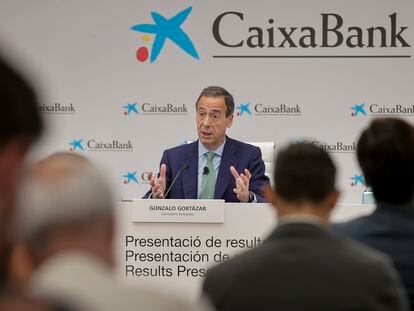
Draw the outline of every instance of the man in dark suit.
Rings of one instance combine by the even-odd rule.
[[[284,310],[294,311],[371,310],[406,310],[407,303],[397,275],[386,257],[358,243],[333,236],[327,228],[330,214],[337,200],[339,194],[335,187],[335,167],[328,154],[310,143],[291,145],[278,153],[274,174],[275,189],[266,189],[266,198],[275,206],[279,221],[279,225],[261,245],[208,270],[202,289],[219,311]]]
[[[143,198],[219,199],[223,199],[227,202],[264,202],[265,200],[261,194],[261,188],[270,182],[265,174],[265,167],[259,148],[230,138],[226,136],[226,130],[233,124],[234,102],[232,95],[223,88],[211,85],[203,90],[196,103],[196,120],[199,140],[189,144],[166,150],[162,156],[159,176],[152,174],[150,181],[151,189]],[[168,193],[167,192],[176,177],[177,178]]]
[[[374,212],[370,215],[358,218],[345,223],[333,225],[333,231],[341,235],[350,237],[389,255],[401,277],[410,301],[411,309],[414,310],[414,127],[405,121],[391,118],[375,119],[363,132],[358,143],[357,156],[367,184],[372,187],[377,206]]]

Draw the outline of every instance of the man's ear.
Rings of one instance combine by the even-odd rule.
[[[268,202],[274,206],[278,205],[277,204],[277,194],[275,193],[269,183],[268,185],[264,186],[262,191],[264,195]]]
[[[333,190],[331,194],[329,194],[326,200],[326,206],[331,210],[335,207],[340,196],[340,192],[337,190]]]
[[[227,128],[230,128],[231,127],[233,123],[234,116],[232,113],[231,115],[227,117]]]

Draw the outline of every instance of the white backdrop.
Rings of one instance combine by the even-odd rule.
[[[414,4],[412,0],[318,1],[239,1],[140,1],[136,0],[110,1],[2,0],[0,14],[0,44],[2,50],[8,50],[17,63],[30,74],[43,91],[44,115],[50,127],[36,153],[36,158],[57,150],[69,150],[76,139],[78,143],[76,150],[97,161],[105,168],[120,198],[128,199],[141,196],[148,187],[140,177],[143,172],[157,169],[163,149],[177,145],[196,137],[194,118],[194,104],[201,90],[207,85],[222,85],[235,95],[236,107],[247,106],[252,114],[245,113],[236,116],[228,135],[244,141],[276,141],[277,148],[289,141],[313,140],[333,147],[343,144],[352,146],[362,128],[376,115],[390,114],[413,120],[414,78],[413,71]],[[155,24],[150,12],[157,12],[167,20],[189,7],[193,8],[180,27],[193,43],[200,59],[191,57],[168,38],[154,63],[137,61],[136,52],[140,47],[151,51],[156,36],[131,30],[136,24]],[[363,186],[360,182],[355,184],[351,177],[362,174],[355,161],[355,149],[331,151],[339,168],[338,184],[343,193],[341,203],[360,203]],[[344,37],[344,43],[337,47],[319,47],[323,42],[323,15],[328,19],[327,29],[338,28]],[[255,115],[256,105],[298,107],[298,114]],[[171,105],[184,108],[184,114],[159,113],[149,114],[142,110],[146,107]],[[228,45],[244,41],[243,47],[225,47],[215,39],[212,28],[219,15],[226,13],[219,24],[218,34]],[[311,42],[309,27],[313,27],[316,47],[300,47],[301,36],[309,35],[305,42]],[[381,30],[374,30],[373,47],[367,47],[370,27],[383,27],[384,41],[381,48]],[[280,28],[288,33],[296,28],[290,37],[295,48],[288,41],[280,48],[284,37]],[[328,30],[328,44],[333,45],[339,39],[336,32]],[[114,139],[123,145],[123,150],[111,150],[109,145]],[[356,34],[360,34],[360,47],[345,46],[346,39],[352,34],[351,44],[359,43]],[[261,31],[264,47],[248,47],[247,42],[258,45]],[[404,113],[393,113],[396,105],[408,108]],[[128,103],[135,106],[137,113],[124,108]],[[220,56],[247,56],[251,58],[216,58]],[[68,111],[56,110],[57,104],[67,107]],[[353,116],[355,106],[359,105],[363,109]],[[339,26],[336,15],[341,17],[343,25]],[[97,141],[105,144],[95,149]],[[383,113],[378,113],[377,107],[383,107]],[[274,45],[268,40],[273,35]]]

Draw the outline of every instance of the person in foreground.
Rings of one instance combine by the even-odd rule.
[[[9,267],[13,246],[15,242],[13,238],[13,229],[11,220],[15,212],[15,193],[18,187],[26,156],[30,148],[41,135],[43,128],[43,122],[40,116],[38,98],[36,93],[28,80],[0,55],[0,101],[1,99],[0,128],[0,302],[15,300],[17,293],[11,287],[9,283]]]
[[[372,187],[377,207],[371,215],[361,217],[348,222],[334,225],[333,229],[335,233],[352,238],[385,253],[391,257],[396,268],[399,273],[409,298],[411,310],[414,310],[414,127],[407,122],[399,119],[388,118],[374,120],[363,132],[358,142],[357,157],[365,178],[367,185]]]
[[[85,158],[80,155],[72,153],[56,153],[34,165],[26,179],[19,194],[19,203],[20,209],[15,220],[19,235],[27,251],[27,259],[31,261],[33,270],[28,287],[33,297],[53,301],[75,310],[181,310],[193,310],[187,303],[176,298],[149,291],[141,287],[132,289],[121,286],[116,279],[113,270],[114,261],[113,254],[114,214],[111,194],[99,171]]]
[[[279,152],[275,165],[274,182],[275,187],[273,191],[269,187],[266,191],[266,196],[277,212],[279,224],[265,241],[257,248],[244,253],[208,270],[202,289],[219,311],[238,310],[278,310],[301,311],[362,310],[367,311],[406,310],[407,304],[400,282],[388,259],[384,256],[356,242],[335,237],[328,229],[329,217],[339,195],[335,187],[335,166],[327,153],[318,147],[307,143],[290,145]]]
[[[157,199],[162,198],[185,199],[223,199],[227,202],[266,202],[261,193],[261,188],[270,182],[265,174],[265,168],[260,149],[257,147],[226,137],[226,130],[233,124],[234,102],[232,95],[223,88],[216,86],[210,86],[203,90],[196,103],[196,121],[199,140],[191,143],[165,150],[161,160],[159,176],[153,174],[150,180],[151,190],[143,197]],[[176,177],[175,183],[171,184]]]

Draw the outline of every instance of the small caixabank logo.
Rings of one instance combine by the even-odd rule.
[[[139,107],[137,102],[133,102],[131,103],[127,103],[122,105],[123,115],[127,116],[134,115],[134,114],[139,115]]]
[[[117,139],[107,140],[102,140],[93,138],[85,140],[82,138],[76,138],[78,139],[73,139],[69,141],[70,151],[87,152],[87,151],[100,152],[130,152],[134,151],[134,146],[130,140],[122,141]]]
[[[356,153],[357,148],[357,144],[354,142],[345,142],[341,140],[331,141],[333,142],[326,142],[318,139],[309,140],[309,142],[319,147],[328,153]]]
[[[172,42],[183,51],[190,56],[196,59],[200,59],[198,53],[192,41],[188,35],[183,29],[182,26],[192,11],[192,7],[191,6],[172,16],[174,17],[167,18],[157,12],[151,12],[151,16],[153,20],[154,24],[138,24],[131,27],[131,30],[142,33],[141,39],[143,46],[139,46],[136,53],[136,57],[139,62],[146,62],[149,58],[151,63],[156,61],[160,53],[164,48],[167,39]],[[146,46],[151,44],[152,40],[152,44],[150,49]]]
[[[134,116],[157,115],[168,115],[172,116],[183,115],[188,115],[188,109],[187,105],[183,104],[176,105],[171,103],[161,104],[157,104],[146,102],[130,101],[132,102],[125,103],[120,105],[121,109],[123,115],[129,117]]]
[[[137,171],[129,171],[122,175],[123,180],[123,184],[129,184],[134,183],[138,184],[139,183],[137,177]]]
[[[359,118],[363,118],[368,116],[373,117],[414,117],[414,104],[409,105],[397,104],[389,104],[385,105],[376,103],[370,104],[366,102],[355,104],[355,105],[351,106],[351,117],[358,119]]]
[[[328,142],[320,140],[321,139],[311,138],[302,138],[295,140],[296,145],[297,144],[303,144],[307,143],[312,144],[320,148],[326,152],[329,153],[347,153],[352,154],[356,153],[357,148],[357,144],[354,142],[346,142],[342,140],[336,140]]]
[[[140,174],[139,175],[138,170],[129,170],[122,174],[122,182],[124,185],[143,184],[148,184],[151,177],[152,172],[144,172]]]
[[[361,104],[356,104],[351,107],[352,113],[351,111],[351,116],[355,118],[359,117],[363,117],[367,116],[367,114],[365,108],[366,103],[359,103]]]
[[[40,104],[39,109],[41,114],[60,115],[73,115],[77,113],[77,109],[75,105],[72,103],[67,103],[65,104],[56,102],[52,104]]]
[[[349,177],[351,181],[351,187],[361,187],[365,189],[366,185],[364,178],[362,174],[354,174],[354,175]]]
[[[74,139],[70,141],[69,144],[71,147],[70,146],[70,151],[83,151],[85,150],[83,144],[83,139]]]
[[[247,103],[240,103],[240,104],[236,106],[236,111],[237,109],[236,115],[241,117],[242,116],[252,116],[252,113],[250,109],[250,103],[246,102]]]
[[[236,116],[241,117],[251,117],[255,116],[259,117],[264,116],[302,116],[302,107],[296,104],[295,105],[279,104],[269,104],[257,103],[255,104],[251,102],[244,102],[236,105]]]

